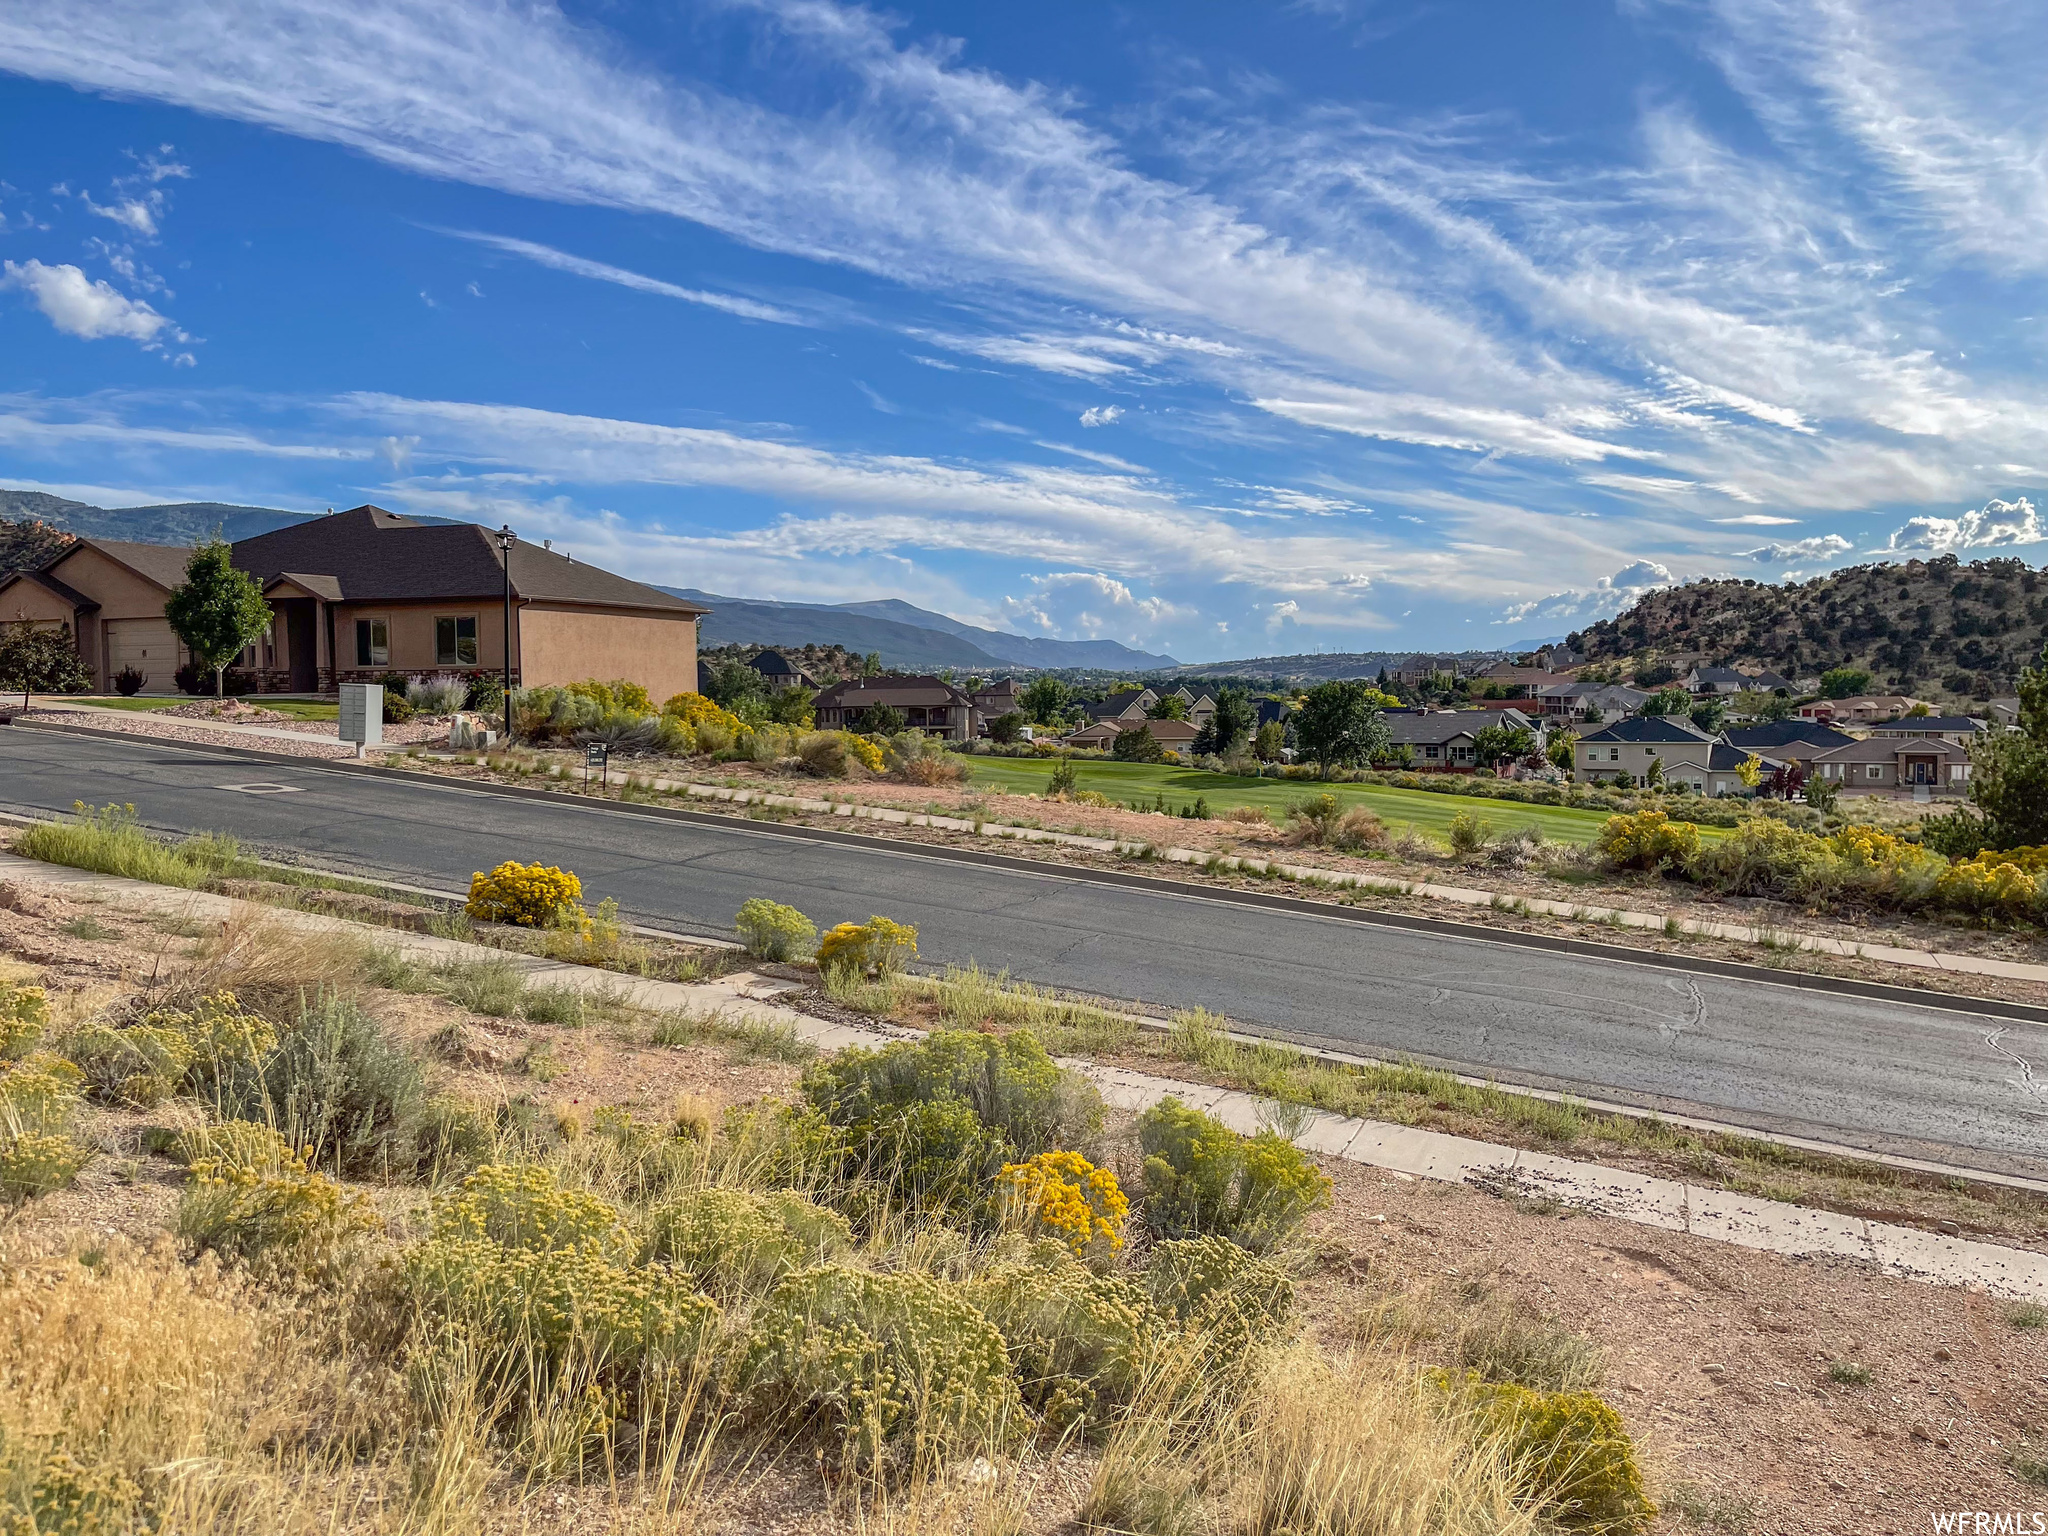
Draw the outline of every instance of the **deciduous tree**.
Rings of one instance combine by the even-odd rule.
[[[163,611],[171,626],[202,666],[214,671],[216,698],[224,696],[224,670],[243,650],[262,637],[272,624],[273,614],[254,576],[232,565],[230,546],[217,537],[197,548],[186,565],[186,581],[171,593]]]

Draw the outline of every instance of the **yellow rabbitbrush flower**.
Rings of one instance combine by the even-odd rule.
[[[47,994],[43,987],[8,987],[0,996],[0,1059],[14,1059],[25,1055],[35,1046],[48,1022]]]
[[[863,924],[843,923],[830,930],[817,945],[816,961],[821,973],[841,969],[887,976],[901,970],[917,953],[917,928],[876,915]]]
[[[578,876],[556,867],[505,861],[488,873],[474,872],[465,911],[472,919],[530,927],[544,927],[583,922],[582,889]]]
[[[1998,861],[1996,855],[1979,857],[1956,864],[1942,874],[1936,889],[1942,904],[1986,918],[2024,919],[2032,914],[2041,900],[2048,876],[2035,876],[2019,863]]]
[[[1023,1164],[1006,1164],[998,1177],[998,1202],[1007,1224],[1061,1241],[1078,1257],[1119,1252],[1125,1244],[1123,1229],[1130,1205],[1111,1170],[1097,1167],[1076,1151],[1056,1150],[1037,1155]]]

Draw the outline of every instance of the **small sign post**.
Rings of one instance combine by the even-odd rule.
[[[600,785],[608,783],[607,769],[608,763],[608,746],[594,742],[587,745],[586,752],[586,790],[589,786],[592,769],[598,773]]]
[[[384,708],[384,690],[381,684],[341,684],[339,690],[339,734],[342,741],[355,743],[357,758],[365,757],[367,745],[381,745]]]

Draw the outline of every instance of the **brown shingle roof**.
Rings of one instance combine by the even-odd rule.
[[[186,578],[186,567],[193,553],[192,548],[92,538],[80,538],[75,544],[51,561],[44,569],[54,570],[83,548],[93,548],[169,591],[183,584]]]
[[[859,709],[877,705],[893,707],[971,705],[971,699],[959,689],[934,676],[884,676],[874,678],[845,680],[825,688],[813,702],[816,709],[834,708]]]
[[[366,505],[236,542],[233,563],[266,581],[289,572],[330,575],[347,601],[393,601],[497,597],[503,590],[503,571],[492,532],[473,523],[431,524]],[[702,614],[707,609],[595,566],[580,563],[522,540],[511,553],[513,594],[523,600],[660,610],[682,615]]]
[[[29,581],[43,587],[79,610],[96,610],[102,605],[45,571],[13,571],[0,578],[0,593],[18,581]]]

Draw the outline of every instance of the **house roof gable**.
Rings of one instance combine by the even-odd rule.
[[[233,547],[233,564],[265,580],[290,572],[331,576],[343,601],[364,602],[494,598],[503,593],[505,569],[491,531],[471,523],[428,523],[366,505],[240,540]],[[521,540],[511,552],[510,567],[514,595],[524,601],[652,610],[693,617],[709,611],[651,587]]]
[[[82,537],[47,563],[41,570],[51,573],[86,549],[96,551],[168,592],[183,584],[193,548]]]
[[[1642,743],[1646,744],[1667,743],[1677,744],[1712,741],[1713,737],[1681,717],[1665,716],[1631,716],[1581,738],[1584,742]]]

